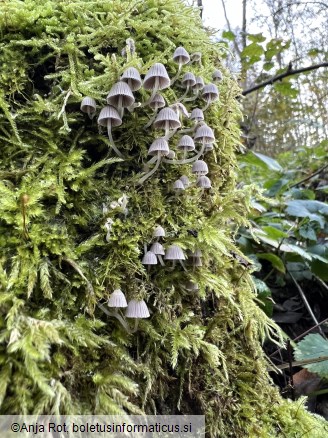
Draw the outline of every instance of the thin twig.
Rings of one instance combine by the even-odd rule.
[[[297,186],[309,180],[315,176],[319,174],[325,170],[327,167],[328,169],[328,164],[327,164],[323,166],[315,172],[309,176],[301,180],[290,186],[288,187],[291,188],[292,188]]]

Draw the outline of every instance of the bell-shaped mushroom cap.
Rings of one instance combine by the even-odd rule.
[[[180,179],[179,179],[175,181],[173,185],[173,189],[176,191],[185,190],[185,187],[183,183]]]
[[[157,63],[152,66],[151,66],[144,79],[143,87],[147,90],[153,90],[155,87],[156,81],[156,77],[158,80],[158,85],[157,89],[161,90],[162,89],[168,88],[170,85],[170,79],[164,65],[160,63]]]
[[[196,258],[200,258],[202,257],[202,253],[201,250],[197,249],[195,251],[190,253],[189,256],[189,257]]]
[[[218,99],[219,95],[219,93],[216,85],[214,84],[208,84],[204,86],[202,93],[202,97],[208,102],[212,102]]]
[[[125,108],[131,106],[134,102],[135,100],[131,90],[129,86],[126,82],[121,81],[114,84],[111,89],[107,96],[107,103],[115,107],[120,106]]]
[[[162,137],[160,138],[155,139],[149,148],[148,153],[148,155],[158,155],[158,153],[162,156],[167,156],[169,153],[169,147],[168,143],[165,138]]]
[[[165,251],[163,246],[160,243],[156,242],[151,245],[150,250],[152,252],[156,255],[165,255]]]
[[[128,304],[125,315],[128,318],[146,318],[150,317],[150,314],[147,306],[144,300],[139,301],[135,300],[131,300]]]
[[[202,262],[201,258],[196,257],[194,258],[193,259],[193,266],[198,267],[202,266]]]
[[[172,150],[170,150],[167,156],[167,158],[172,159],[174,159],[176,155],[174,151]]]
[[[197,141],[204,143],[212,143],[216,140],[215,139],[213,131],[208,125],[205,124],[197,128],[195,135],[194,136],[194,140]]]
[[[156,226],[153,232],[153,237],[165,237],[165,232],[164,228],[160,226]]]
[[[187,72],[189,73],[185,73],[181,81],[184,86],[187,87],[193,87],[196,83],[196,79],[193,73]]]
[[[192,168],[192,173],[193,173],[200,176],[202,175],[206,175],[208,172],[208,167],[206,163],[202,160],[198,160],[194,162]]]
[[[218,82],[222,80],[223,79],[223,75],[222,75],[221,71],[216,69],[216,71],[215,69],[212,75],[213,80]]]
[[[124,71],[121,77],[121,81],[128,83],[128,84],[132,91],[135,91],[141,88],[142,82],[140,75],[137,69],[133,67],[130,67]]]
[[[170,109],[171,107],[179,116],[179,113],[182,113],[184,116],[189,118],[189,114],[187,109],[181,102],[177,102],[177,103],[170,105]]]
[[[194,121],[203,121],[204,119],[204,115],[202,110],[198,108],[194,108],[196,109],[193,109],[191,115],[190,114],[190,119]]]
[[[202,56],[201,52],[195,52],[191,54],[191,58],[193,62],[200,62],[202,57]]]
[[[147,251],[143,257],[142,262],[142,264],[147,265],[155,265],[157,264],[157,260],[156,256],[153,252],[149,251]]]
[[[208,143],[206,144],[205,145],[205,152],[208,152],[213,150],[214,148],[213,144]]]
[[[156,110],[165,106],[165,101],[162,95],[158,94],[155,94],[155,95],[151,100],[149,103],[149,105],[152,109]]]
[[[198,76],[195,79],[196,81],[193,87],[194,90],[199,91],[197,90],[202,90],[204,87],[204,81],[202,77]]]
[[[127,307],[127,302],[123,292],[119,289],[115,289],[117,290],[114,290],[109,299],[107,305],[110,307],[118,308],[122,308]]]
[[[186,259],[184,254],[181,248],[177,245],[171,245],[166,251],[166,253],[164,257],[165,260],[184,260]]]
[[[207,189],[211,188],[211,182],[209,178],[203,175],[198,178],[196,183],[198,187],[205,188],[203,189]]]
[[[199,288],[198,284],[191,281],[187,281],[185,284],[185,288],[189,291],[198,291],[199,289]]]
[[[80,108],[82,112],[89,113],[87,112],[92,113],[96,112],[96,100],[90,97],[84,97],[81,103],[81,104]]]
[[[191,151],[195,149],[194,141],[193,140],[190,136],[186,135],[185,135],[183,136],[182,136],[177,145],[177,148],[186,151]]]
[[[102,126],[107,126],[107,122],[110,121],[112,127],[119,126],[122,124],[122,120],[118,113],[116,109],[112,106],[108,105],[101,109],[98,119],[98,124]]]
[[[183,184],[186,189],[190,184],[188,177],[184,175],[183,175],[179,178],[180,180],[180,182],[181,180]]]
[[[176,48],[176,49],[173,55],[173,61],[179,64],[183,65],[189,62],[190,61],[190,57],[188,53],[184,48],[184,47],[179,46],[181,47]]]
[[[165,128],[168,121],[168,125],[169,129],[174,129],[178,128],[182,125],[181,124],[177,115],[171,108],[166,107],[166,108],[161,109],[156,118],[153,124],[154,127],[158,129]]]

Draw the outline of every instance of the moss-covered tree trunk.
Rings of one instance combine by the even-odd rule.
[[[249,191],[235,188],[235,150],[238,146],[240,109],[236,99],[240,91],[234,80],[220,63],[221,47],[211,42],[202,28],[198,15],[179,0],[35,1],[7,0],[0,4],[0,142],[0,414],[38,413],[53,414],[92,413],[205,414],[210,437],[267,437],[326,436],[322,426],[297,403],[284,402],[271,385],[261,347],[262,340],[276,330],[256,305],[249,275],[231,254],[236,251],[231,233],[245,220]],[[210,84],[214,68],[223,70],[223,79],[219,84],[220,97],[204,111],[206,124],[214,131],[214,148],[199,157],[207,162],[212,189],[202,188],[189,163],[177,163],[157,152],[149,164],[147,154],[155,138],[164,137],[178,160],[195,157],[197,152],[179,153],[178,143],[183,129],[196,139],[196,152],[207,142],[197,131],[201,126],[180,113],[181,128],[175,131],[160,123],[146,127],[154,112],[147,104],[152,92],[143,87],[134,92],[135,108],[117,108],[123,124],[115,127],[113,116],[110,133],[97,123],[100,111],[106,104],[106,95],[128,67],[134,67],[144,76],[155,62],[164,64],[171,79],[179,73],[178,64],[171,59],[177,46],[183,46],[189,54],[202,53],[180,69],[180,75],[173,84],[159,91],[168,107],[175,104],[185,93],[184,73],[189,72]],[[157,239],[167,252],[175,244],[190,258],[182,262],[156,258],[157,265],[145,266],[144,254]],[[121,309],[109,307],[107,301],[118,288],[122,290],[130,303],[128,315],[136,316],[142,299],[149,309],[150,318],[128,318]],[[182,101],[190,115],[192,109],[207,107],[205,99],[188,90]],[[96,101],[97,110],[89,116],[80,110],[81,101],[87,95]],[[189,177],[190,185],[183,190],[173,190],[173,183],[183,175]],[[167,236],[154,239],[153,234],[156,225],[164,228]],[[189,256],[199,250],[202,257]],[[174,105],[175,114],[184,108]]]

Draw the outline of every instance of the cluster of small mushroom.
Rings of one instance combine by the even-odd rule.
[[[152,169],[147,171],[139,180],[139,185],[153,175],[162,163],[179,165],[193,162],[192,171],[197,177],[196,185],[204,189],[211,189],[211,182],[207,176],[208,168],[205,162],[199,158],[207,152],[212,150],[215,139],[212,129],[204,122],[204,112],[210,104],[218,99],[219,95],[217,87],[214,83],[204,84],[203,77],[197,77],[191,72],[186,72],[180,80],[180,84],[185,90],[179,100],[166,107],[166,102],[160,91],[171,87],[179,79],[182,67],[187,64],[201,61],[201,53],[195,53],[190,56],[183,47],[178,47],[173,54],[173,59],[178,65],[178,71],[174,78],[170,79],[165,67],[162,63],[157,63],[150,67],[143,81],[137,69],[133,67],[126,69],[118,82],[113,85],[107,96],[107,105],[101,109],[98,119],[98,125],[106,127],[110,145],[117,155],[122,158],[124,157],[114,142],[112,134],[112,128],[121,126],[125,108],[131,111],[137,108],[151,107],[153,114],[144,128],[152,126],[157,130],[164,130],[164,136],[155,139],[149,148],[148,153],[152,158],[146,164],[147,169],[153,165]],[[81,110],[91,118],[95,116],[97,109],[95,99],[86,96],[81,103]],[[193,135],[183,135],[177,142],[177,153],[182,152],[183,158],[175,160],[175,152],[169,149],[169,140],[179,129],[182,134],[189,132]],[[202,109],[194,108],[190,115],[182,102],[193,102],[199,98],[205,100],[205,105]],[[142,103],[136,103],[133,93],[142,87],[151,93],[148,99]],[[173,190],[180,192],[188,188],[189,182],[187,176],[183,176],[173,183]],[[193,124],[191,128],[181,130],[183,117],[190,118]],[[213,74],[213,81],[219,81],[223,78],[220,70],[215,70]],[[187,159],[188,154],[193,151],[197,153]],[[200,148],[198,152],[194,143],[200,143]]]
[[[125,313],[125,317],[130,318],[147,318],[150,316],[148,308],[144,300],[139,301],[135,300],[131,300],[128,304],[124,294],[121,289],[115,289],[111,295],[107,303],[108,307],[116,309],[121,309],[125,308],[126,309]]]

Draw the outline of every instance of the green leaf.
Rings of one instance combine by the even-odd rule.
[[[270,157],[259,153],[253,152],[252,152],[257,158],[267,165],[267,167],[274,171],[278,171],[282,173],[283,169],[279,163],[277,161]]]
[[[323,338],[320,334],[308,334],[303,340],[298,343],[294,353],[295,360],[300,361],[309,360],[319,358],[323,356],[328,356],[328,341]],[[317,373],[320,377],[328,378],[328,360],[320,362],[306,365],[302,366],[314,373]]]
[[[266,235],[270,238],[277,240],[288,237],[288,234],[272,226],[263,226],[262,229],[263,230],[265,231]]]
[[[223,31],[222,34],[222,38],[226,39],[230,41],[234,41],[236,37],[236,35],[231,31]]]
[[[247,34],[247,37],[251,42],[256,43],[256,42],[259,43],[264,42],[266,40],[266,36],[265,38],[262,33],[257,33],[259,34]]]
[[[276,254],[270,253],[258,253],[256,254],[259,259],[262,259],[267,260],[271,262],[272,266],[280,272],[284,273],[286,272],[284,264],[282,260]]]
[[[295,98],[299,93],[300,92],[296,89],[292,87],[294,86],[289,82],[276,82],[274,85],[275,90],[276,90],[281,94],[284,96]]]
[[[266,72],[267,71],[271,70],[274,66],[275,64],[272,62],[268,62],[270,61],[266,62],[263,64],[263,68]]]
[[[261,56],[264,52],[264,50],[262,46],[256,43],[252,43],[248,45],[247,45],[241,53],[242,58],[249,57],[261,57]]]
[[[315,229],[311,225],[311,223],[309,223],[301,226],[298,231],[301,237],[302,237],[309,240],[316,241],[317,236],[316,235]]]

